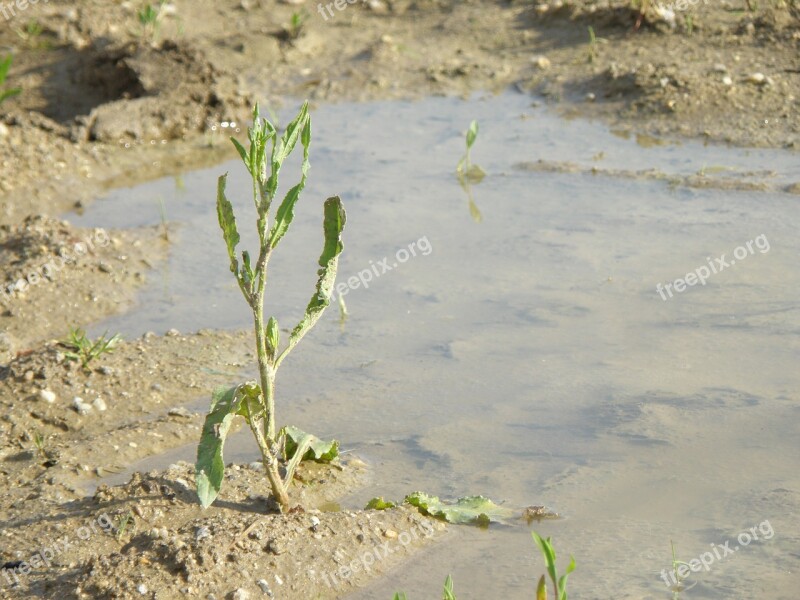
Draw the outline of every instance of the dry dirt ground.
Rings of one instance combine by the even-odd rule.
[[[664,6],[642,0],[644,15],[625,1],[368,0],[320,14],[315,3],[266,0],[176,0],[165,5],[156,30],[146,30],[137,19],[142,1],[58,0],[18,5],[0,0],[0,56],[14,54],[6,87],[21,86],[23,93],[0,104],[0,374],[0,566],[2,597],[298,598],[333,597],[398,563],[408,552],[438,537],[419,535],[399,548],[399,534],[440,529],[409,511],[312,512],[364,482],[369,473],[358,460],[334,469],[302,473],[294,493],[305,511],[282,517],[270,512],[262,476],[245,465],[232,470],[220,505],[202,514],[195,503],[190,465],[178,465],[84,497],[87,484],[138,460],[197,440],[200,418],[183,407],[225,381],[217,372],[198,370],[197,364],[220,365],[219,371],[238,370],[254,361],[247,335],[206,332],[129,340],[85,370],[66,360],[61,340],[70,325],[84,325],[126,308],[151,266],[170,251],[156,230],[82,230],[62,220],[64,212],[86,206],[104,190],[218,162],[231,156],[225,134],[242,134],[254,99],[274,108],[286,97],[309,97],[314,102],[418,97],[517,87],[566,115],[601,119],[630,134],[699,139],[748,146],[800,149],[800,14],[795,0],[671,2]],[[330,588],[321,576],[388,542],[398,547],[369,573],[359,572]],[[5,580],[42,550],[57,548],[64,536],[76,543],[10,584]],[[571,165],[543,163],[520,168],[569,169]],[[88,415],[75,410],[75,396],[92,406]],[[660,174],[606,173],[635,178]]]

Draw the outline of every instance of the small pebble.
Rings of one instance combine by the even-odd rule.
[[[748,81],[755,84],[759,85],[763,85],[766,81],[766,77],[763,73],[757,72],[752,74],[748,77]]]
[[[97,410],[101,412],[106,411],[107,409],[107,404],[100,396],[93,401],[92,406]]]
[[[531,58],[531,62],[541,70],[546,70],[550,68],[551,64],[550,60],[547,57],[539,55],[541,56],[535,56]]]
[[[146,585],[142,583],[138,585],[136,589],[139,594],[144,595],[148,593],[148,589]]]
[[[256,582],[259,587],[262,591],[265,594],[271,597],[273,596],[273,594],[268,583],[265,579],[261,579]]]
[[[81,415],[85,415],[91,412],[92,408],[89,404],[85,403],[85,401],[81,398],[76,396],[73,400],[73,406],[77,412]]]
[[[383,532],[384,537],[388,538],[389,539],[396,539],[398,536],[397,532],[391,529],[388,529]]]
[[[208,527],[202,526],[196,530],[195,537],[196,541],[200,541],[208,537],[211,537],[211,533]]]
[[[234,592],[232,596],[233,600],[248,600],[249,598],[249,594],[245,589],[241,588],[239,588]]]
[[[44,389],[39,391],[39,399],[50,404],[56,401],[56,394],[48,389]]]
[[[174,328],[172,328],[166,332],[166,336],[171,337],[175,337],[180,335],[180,331]]]
[[[311,530],[315,532],[317,528],[320,524],[320,520],[317,516],[312,516],[310,520],[311,522]]]

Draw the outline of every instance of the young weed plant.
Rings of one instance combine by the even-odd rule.
[[[0,105],[5,100],[21,93],[21,88],[16,88],[4,89],[5,82],[13,59],[12,55],[8,54],[0,63]]]
[[[456,173],[459,183],[467,196],[470,213],[474,221],[479,224],[482,220],[482,216],[474,200],[471,189],[471,185],[480,183],[486,175],[484,171],[477,165],[472,164],[470,155],[472,147],[477,139],[479,129],[477,121],[473,120],[470,125],[466,135],[466,150],[464,155],[460,160],[456,168]]]
[[[227,174],[219,177],[217,193],[218,218],[230,260],[230,268],[253,314],[259,374],[259,382],[250,381],[228,389],[220,388],[213,392],[210,411],[206,417],[197,453],[196,478],[198,496],[203,507],[211,506],[219,493],[224,475],[223,448],[226,436],[235,417],[243,416],[256,440],[274,497],[283,513],[289,509],[288,487],[298,462],[309,456],[318,460],[332,460],[338,453],[337,443],[325,444],[313,436],[287,426],[276,432],[275,403],[275,383],[277,370],[287,356],[319,319],[330,302],[340,254],[343,248],[341,236],[346,220],[344,208],[339,197],[328,198],[324,205],[324,244],[319,260],[318,279],[315,290],[300,322],[295,326],[282,350],[279,325],[274,316],[265,321],[264,302],[269,260],[292,223],[295,206],[306,183],[311,137],[311,122],[307,101],[279,139],[273,124],[260,116],[258,105],[254,109],[253,126],[248,129],[249,150],[231,138],[252,179],[252,194],[257,216],[257,226],[260,248],[254,263],[247,251],[242,251],[240,264],[236,247],[240,240],[232,206],[225,193]],[[304,149],[300,181],[288,191],[275,212],[270,228],[270,213],[277,193],[279,172],[283,163],[299,141]]]
[[[567,592],[566,587],[568,575],[575,570],[576,566],[574,557],[570,556],[570,562],[564,574],[559,578],[557,574],[556,563],[556,554],[551,542],[551,538],[544,539],[535,532],[531,532],[534,540],[544,557],[547,571],[553,586],[555,600],[567,600]],[[543,574],[538,583],[536,600],[547,600],[546,578]]]
[[[62,346],[71,350],[65,353],[67,359],[80,362],[82,369],[87,369],[90,362],[99,356],[105,353],[110,353],[122,339],[118,333],[107,339],[107,332],[93,342],[88,338],[85,331],[80,328],[70,328],[69,338],[60,342]]]
[[[158,36],[166,0],[162,0],[155,6],[149,3],[145,4],[142,8],[137,11],[137,19],[141,28],[141,37],[145,42],[154,43]]]
[[[444,584],[442,596],[442,600],[457,600],[454,591],[454,586],[452,578],[450,575],[448,575]],[[394,594],[393,600],[408,600],[407,595],[403,592],[398,592]]]

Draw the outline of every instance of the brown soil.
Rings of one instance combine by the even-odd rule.
[[[84,231],[57,220],[67,210],[84,207],[106,189],[217,162],[233,155],[223,139],[230,133],[241,135],[255,98],[274,107],[287,97],[308,97],[316,102],[417,97],[516,87],[541,97],[564,115],[598,118],[634,134],[794,149],[800,145],[800,20],[795,0],[748,10],[744,3],[698,2],[674,13],[674,27],[651,6],[642,20],[625,0],[538,3],[473,0],[381,0],[353,4],[325,19],[309,1],[300,6],[273,0],[174,0],[154,39],[143,35],[135,13],[142,3],[52,0],[32,5],[8,19],[0,12],[0,56],[15,54],[8,83],[25,91],[0,105],[0,281],[7,293],[0,294],[0,475],[1,563],[28,561],[51,541],[89,529],[92,538],[26,575],[17,587],[8,587],[3,577],[20,566],[0,570],[3,597],[217,597],[331,598],[398,563],[409,551],[438,536],[419,535],[402,545],[403,533],[427,531],[431,523],[403,509],[386,512],[312,512],[364,482],[364,468],[357,460],[337,469],[303,471],[294,491],[303,511],[283,517],[270,512],[263,476],[246,466],[232,469],[219,504],[204,514],[195,503],[191,467],[182,464],[85,497],[86,486],[143,458],[196,441],[202,419],[184,408],[254,360],[248,335],[207,332],[132,340],[80,370],[53,340],[65,337],[69,325],[83,325],[127,307],[150,266],[170,250],[156,230]],[[390,541],[395,549],[370,569],[342,577],[341,588],[327,587],[322,578]],[[673,183],[724,187],[748,185],[706,175]],[[297,10],[309,13],[296,38],[287,24]],[[97,403],[88,415],[76,412],[74,397]],[[574,165],[544,163],[521,168],[571,170]],[[620,172],[605,175],[661,178],[664,174]],[[197,364],[217,365],[217,371],[198,370]]]

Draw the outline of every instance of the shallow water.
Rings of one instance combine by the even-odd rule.
[[[686,562],[754,527],[761,537],[690,577],[687,598],[794,598],[799,575],[800,454],[797,449],[800,334],[798,197],[783,194],[673,188],[662,182],[517,170],[515,163],[543,159],[629,170],[654,168],[684,176],[714,165],[740,171],[776,171],[769,181],[800,181],[798,157],[790,153],[706,147],[697,143],[654,145],[613,134],[604,126],[580,120],[563,121],[519,94],[501,96],[318,107],[314,112],[311,182],[300,202],[293,229],[274,254],[268,308],[285,328],[293,325],[312,293],[321,238],[321,200],[340,193],[349,212],[339,282],[386,259],[392,269],[345,296],[350,317],[341,327],[335,305],[282,368],[278,392],[279,420],[335,438],[374,465],[374,482],[344,503],[356,507],[375,494],[398,499],[418,488],[446,498],[481,493],[514,507],[544,503],[567,518],[534,525],[540,534],[553,536],[562,570],[570,553],[579,565],[568,586],[576,598],[670,598],[660,573],[671,566],[670,539]],[[95,326],[132,336],[151,330],[249,327],[247,308],[230,276],[214,208],[215,177],[229,169],[229,197],[236,200],[240,231],[253,230],[244,169],[235,163],[182,175],[182,186],[170,178],[114,192],[71,221],[79,225],[119,227],[159,223],[159,196],[171,221],[172,251],[168,263],[156,269],[133,311]],[[463,598],[530,598],[543,567],[525,524],[487,530],[463,529],[353,598],[387,598],[401,588],[412,598],[433,598],[450,572]],[[473,189],[473,210],[453,174],[469,120],[478,119],[481,129],[472,157],[489,175]],[[747,256],[665,301],[655,289],[722,257],[729,263],[740,245]],[[256,454],[242,438],[226,459],[251,461]],[[193,456],[192,447],[149,461],[150,466]],[[400,264],[396,252],[417,241],[417,255]],[[285,168],[283,184],[294,183],[296,168]]]

